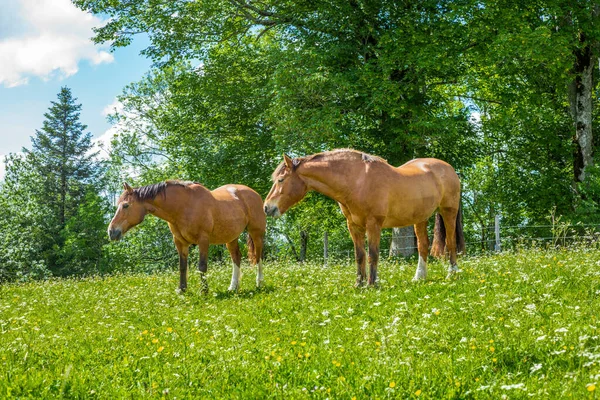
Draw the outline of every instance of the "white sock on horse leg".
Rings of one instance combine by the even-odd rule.
[[[259,262],[257,265],[257,269],[256,284],[257,287],[261,287],[264,280],[263,274],[262,263],[263,262]]]
[[[230,290],[234,291],[238,289],[239,287],[239,282],[241,273],[240,268],[239,266],[234,263],[233,262],[232,276],[231,283],[229,289]]]
[[[422,280],[426,279],[427,273],[427,269],[426,262],[419,254],[419,259],[416,272],[413,281]]]

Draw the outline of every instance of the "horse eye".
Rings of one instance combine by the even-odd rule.
[[[125,209],[129,207],[129,204],[124,204],[121,206]]]
[[[281,179],[278,179],[279,184],[280,183],[284,181],[284,178],[279,178]]]

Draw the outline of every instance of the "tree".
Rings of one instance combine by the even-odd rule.
[[[103,246],[107,241],[105,232],[107,209],[107,200],[99,194],[101,166],[94,158],[96,154],[92,152],[91,133],[84,133],[86,126],[79,122],[81,106],[71,94],[71,90],[63,86],[56,102],[52,102],[42,127],[32,139],[32,149],[23,149],[24,156],[11,155],[7,159],[7,174],[0,190],[1,207],[0,224],[7,228],[1,233],[4,238],[0,256],[12,268],[6,275],[6,279],[13,279],[22,276],[46,276],[48,271],[57,276],[98,272],[102,269]]]
[[[58,101],[52,101],[41,130],[36,130],[36,135],[32,137],[32,150],[22,149],[29,156],[34,167],[40,176],[44,176],[41,198],[55,211],[59,230],[65,227],[67,219],[76,214],[77,206],[85,196],[86,186],[94,183],[100,169],[94,160],[98,153],[92,153],[91,133],[85,133],[87,126],[79,122],[81,105],[76,103],[77,98],[73,98],[70,88],[62,87],[58,95]]]

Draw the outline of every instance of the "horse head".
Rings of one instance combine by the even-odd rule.
[[[264,206],[265,213],[270,216],[278,217],[285,213],[290,208],[304,198],[308,190],[307,186],[296,170],[297,166],[291,158],[284,154],[284,160],[277,168],[273,174],[272,177],[274,183],[265,201]]]
[[[146,214],[147,210],[142,201],[139,200],[133,188],[125,182],[124,185],[124,191],[118,201],[117,210],[108,228],[108,233],[110,240],[120,240],[125,233],[130,229],[143,221]]]

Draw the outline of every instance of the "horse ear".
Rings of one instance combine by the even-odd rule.
[[[124,182],[123,185],[125,191],[129,193],[132,193],[133,191],[133,189],[128,183]]]
[[[285,164],[286,164],[286,167],[291,170],[293,169],[293,160],[284,153],[283,155]]]

